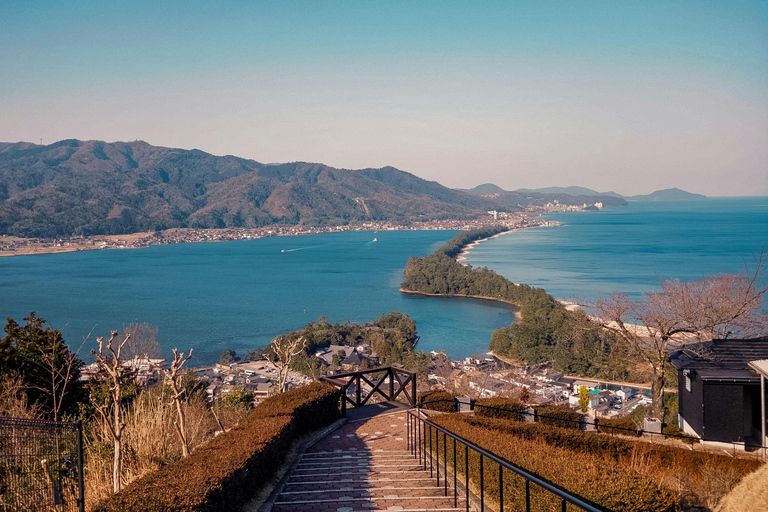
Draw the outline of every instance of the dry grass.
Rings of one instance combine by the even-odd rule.
[[[768,464],[764,464],[760,469],[748,475],[725,496],[720,502],[716,509],[716,512],[758,512],[768,510]]]
[[[175,409],[168,397],[155,393],[144,392],[127,408],[125,416],[126,425],[123,435],[123,454],[122,481],[124,485],[171,462],[181,458],[181,444],[172,424],[177,418]],[[87,504],[93,506],[111,494],[113,443],[108,430],[102,425],[91,425],[86,451],[85,480]],[[186,404],[187,433],[191,452],[212,438],[218,426],[207,402],[201,397],[195,397]],[[222,408],[216,412],[227,429],[239,422],[248,413],[243,409]]]
[[[36,404],[29,405],[22,380],[17,373],[11,372],[5,375],[0,375],[0,416],[30,419],[41,417],[40,407]]]

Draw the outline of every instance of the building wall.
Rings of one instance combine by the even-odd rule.
[[[695,372],[691,377],[691,391],[686,390],[685,379],[681,370],[678,371],[679,395],[679,409],[680,415],[686,424],[679,427],[688,433],[703,436],[704,432],[704,406],[703,383]]]
[[[745,413],[744,386],[740,384],[707,382],[704,386],[704,433],[703,438],[706,440],[728,442],[744,442],[744,420]]]

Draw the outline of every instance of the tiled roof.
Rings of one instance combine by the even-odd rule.
[[[750,367],[749,362],[768,358],[768,336],[763,338],[714,340],[706,342],[685,345],[671,354],[669,359],[671,364],[678,369],[685,369],[696,370],[703,380],[719,380],[758,381],[758,374]]]

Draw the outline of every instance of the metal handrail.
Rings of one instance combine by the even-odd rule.
[[[456,442],[461,443],[465,448],[465,475],[466,511],[470,509],[469,473],[468,466],[468,448],[480,454],[480,494],[481,512],[484,508],[484,501],[483,460],[486,458],[499,465],[500,512],[503,512],[503,467],[526,479],[526,511],[530,512],[531,508],[530,499],[530,486],[531,482],[560,498],[563,512],[565,511],[567,502],[589,512],[600,512],[606,510],[573,494],[540,476],[533,474],[485,450],[468,440],[441,427],[421,416],[421,403],[410,407],[407,412],[408,450],[421,461],[423,456],[425,471],[429,456],[430,474],[432,474],[432,464],[434,459],[437,467],[438,488],[439,486],[440,471],[439,448],[440,444],[438,432],[443,434],[444,455],[443,459],[444,471],[444,483],[447,496],[447,438],[450,437],[454,442],[454,456],[453,460],[454,470],[454,503],[457,499],[456,459]],[[432,429],[436,430],[436,454],[432,454]],[[429,454],[427,454],[427,429],[421,426],[429,426]],[[422,441],[422,430],[424,436]]]
[[[521,410],[516,410],[470,402],[471,411],[479,407],[507,413],[518,414],[522,416],[533,416],[535,422],[538,417],[561,422],[595,427],[594,433],[608,434],[613,436],[625,432],[627,436],[637,437],[647,434],[654,436],[660,436],[666,439],[673,438],[688,444],[709,441],[684,433],[680,434],[648,431],[638,428],[633,429],[629,428],[602,424],[597,417],[592,423],[586,420],[572,420],[565,418],[540,414],[536,412],[532,413]],[[758,443],[749,443],[745,441],[713,441],[727,445],[732,445],[735,451],[739,446],[746,453],[748,448],[761,453],[763,458],[768,458],[768,445],[764,446]],[[442,402],[457,403],[453,400],[441,399],[419,403],[421,406]]]

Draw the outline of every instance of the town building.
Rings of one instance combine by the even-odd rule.
[[[678,370],[679,402],[679,426],[683,431],[709,442],[736,443],[749,450],[765,445],[765,375],[759,371],[764,368],[759,361],[768,359],[768,337],[749,339],[725,339],[687,345],[671,354],[670,363]]]

